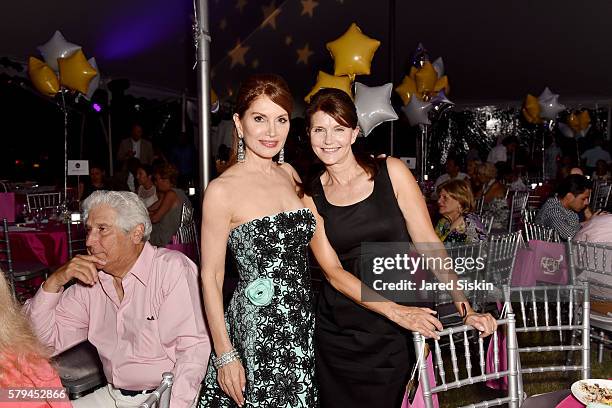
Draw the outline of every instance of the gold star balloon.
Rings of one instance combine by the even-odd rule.
[[[353,80],[356,75],[370,75],[371,62],[376,51],[380,45],[380,41],[371,38],[363,34],[356,24],[352,23],[348,30],[342,36],[326,45],[334,60],[334,75],[338,76],[347,75]]]
[[[530,123],[534,124],[538,124],[542,122],[542,120],[540,116],[541,110],[538,100],[534,95],[528,94],[526,97],[523,108],[522,107],[522,112],[526,120]]]
[[[328,74],[322,71],[319,71],[316,83],[309,94],[303,99],[308,103],[310,102],[310,98],[320,90],[326,88],[334,88],[339,89],[345,92],[352,97],[351,88],[351,82],[349,78],[344,76],[340,77]]]
[[[405,76],[401,84],[396,87],[395,90],[398,93],[402,100],[404,105],[408,104],[413,95],[416,95],[417,91],[416,84],[413,78],[409,76]]]
[[[60,86],[56,73],[46,64],[42,61],[34,57],[30,57],[28,63],[28,73],[33,86],[41,93],[48,96],[53,96],[59,92]]]
[[[445,74],[444,76],[438,78],[434,86],[433,92],[436,93],[440,91],[444,91],[447,96],[450,92],[450,88],[448,80],[448,78]]]
[[[590,115],[588,111],[584,110],[578,114],[578,119],[580,126],[580,130],[584,130],[587,129],[590,124],[591,120]]]
[[[428,61],[426,61],[421,68],[418,69],[415,75],[415,77],[417,88],[417,92],[421,94],[427,94],[434,91],[434,87],[437,79],[437,74],[431,63]]]
[[[574,132],[577,132],[581,130],[580,127],[580,123],[577,115],[573,112],[568,116],[567,121],[567,123]]]
[[[83,52],[80,49],[70,56],[65,58],[59,58],[58,61],[60,76],[60,83],[67,88],[73,90],[86,94],[91,80],[96,76],[97,72],[95,68],[88,62]]]

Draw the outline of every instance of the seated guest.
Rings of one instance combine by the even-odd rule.
[[[555,197],[549,198],[539,210],[534,221],[536,223],[554,229],[562,239],[566,240],[573,237],[580,230],[579,212],[585,209],[588,203],[591,187],[590,181],[581,175],[574,174],[567,177],[559,183]],[[585,211],[585,217],[588,221],[592,216],[591,211]]]
[[[126,183],[130,192],[136,192],[137,186],[138,188],[136,173],[141,164],[140,160],[134,157],[128,159],[127,165],[127,169],[128,173],[126,179]]]
[[[594,215],[589,222],[584,223],[582,227],[572,240],[577,241],[584,241],[612,246],[612,214],[603,214],[599,215]],[[591,295],[600,299],[604,298],[607,301],[597,301],[591,300],[591,310],[604,314],[612,313],[612,289],[605,287],[604,285],[611,285],[612,283],[608,281],[603,281],[600,287],[594,280],[598,278],[605,279],[602,275],[590,274],[591,279],[590,290]],[[604,265],[609,269],[612,268],[612,260],[609,256],[605,261],[608,265]],[[599,259],[597,264],[603,265],[604,259]],[[581,281],[582,274],[576,278]]]
[[[150,241],[152,245],[163,246],[170,243],[173,235],[178,231],[181,223],[182,208],[184,203],[191,207],[190,201],[182,190],[175,188],[178,173],[175,167],[170,164],[166,164],[157,168],[154,173],[154,181],[158,196],[158,201],[149,210],[150,217],[153,224]]]
[[[436,225],[435,230],[440,240],[446,243],[470,243],[483,240],[486,240],[486,230],[478,216],[473,213],[474,207],[474,198],[470,187],[467,181],[461,180],[453,180],[440,185],[438,194],[439,196],[438,202],[439,208],[439,212],[443,217]]]
[[[21,307],[15,299],[10,286],[2,270],[0,270],[0,390],[23,388],[55,389],[60,390],[62,386],[59,376],[49,363],[48,354],[33,332],[27,319],[21,312]],[[26,402],[8,401],[6,393],[0,401],[0,407],[12,408],[41,407],[67,408],[71,407],[67,395],[63,398],[48,399]]]
[[[608,182],[612,181],[612,173],[608,169],[608,163],[604,160],[598,160],[596,164],[596,169],[592,175],[592,180],[600,182]]]
[[[493,222],[492,229],[497,230],[502,230],[507,228],[509,213],[508,203],[506,199],[506,189],[502,183],[496,179],[497,175],[496,167],[491,163],[487,162],[482,164],[478,167],[478,177],[482,185],[481,189],[477,195],[477,198],[483,197],[483,204],[482,215],[488,218],[493,216]]]
[[[481,187],[482,187],[479,180],[477,176],[478,166],[483,163],[479,160],[468,160],[466,167],[466,172],[469,179],[470,185],[472,192],[480,191]]]
[[[97,191],[84,202],[84,216],[88,231],[86,243],[89,254],[76,256],[56,271],[47,279],[34,297],[26,302],[24,309],[39,339],[53,354],[57,354],[85,340],[89,340],[97,349],[109,385],[73,402],[74,407],[136,407],[148,397],[147,393],[159,386],[164,371],[175,374],[170,403],[173,408],[186,408],[193,404],[206,369],[211,348],[200,301],[197,266],[181,253],[163,248],[157,248],[148,243],[151,225],[146,208],[133,192]],[[79,283],[64,288],[73,279]]]
[[[498,145],[492,148],[489,153],[487,158],[487,162],[494,164],[498,162],[505,162],[509,161],[512,166],[512,156],[516,150],[519,143],[518,138],[514,136],[509,136],[504,138],[501,145]]]
[[[110,190],[111,186],[109,182],[106,178],[106,174],[104,169],[101,165],[93,164],[89,168],[89,180],[84,182],[79,182],[79,201],[83,201],[93,192],[99,190]]]
[[[512,169],[507,162],[499,162],[495,164],[497,171],[497,179],[501,181],[506,186],[509,191],[528,191],[529,189],[523,181],[521,177],[521,173],[519,169]]]
[[[460,168],[456,161],[457,159],[449,157],[446,162],[445,169],[446,167],[446,173],[440,176],[436,181],[434,187],[434,191],[438,190],[439,186],[448,181],[453,180],[464,180],[468,178],[467,174],[460,172]]]
[[[469,164],[470,161],[480,161],[480,153],[479,153],[477,144],[473,141],[469,142],[468,141],[468,145],[469,149],[466,155],[466,160]]]
[[[572,167],[569,174],[572,175],[584,175],[584,171],[579,167]]]
[[[137,192],[138,196],[148,209],[150,207],[156,203],[158,199],[155,186],[152,179],[153,175],[151,166],[144,164],[140,164],[137,169],[136,174],[136,178],[139,184]]]

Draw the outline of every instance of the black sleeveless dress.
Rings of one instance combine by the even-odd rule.
[[[336,290],[325,280],[319,297],[315,323],[315,346],[316,368],[321,408],[355,407],[372,408],[400,408],[410,371],[415,361],[411,334],[384,317],[362,307]],[[358,203],[346,206],[334,206],[327,201],[319,178],[313,188],[313,199],[319,213],[323,219],[327,237],[342,262],[344,269],[359,277],[358,263],[361,242],[406,242],[410,240],[404,218],[398,205],[388,173],[386,162],[382,160],[379,164],[379,172],[374,180],[374,189],[370,196]]]

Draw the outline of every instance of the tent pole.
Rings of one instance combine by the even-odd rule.
[[[389,3],[389,25],[388,23],[389,31],[389,81],[394,84],[395,45],[395,20],[396,4],[395,0],[390,0]],[[390,156],[394,156],[394,121],[390,121]]]
[[[210,50],[209,15],[208,0],[195,0],[195,28],[194,39],[196,43],[198,76],[198,100],[199,152],[200,158],[199,163],[200,185],[200,192],[204,191],[210,179],[210,89]]]

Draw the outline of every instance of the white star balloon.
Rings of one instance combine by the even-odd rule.
[[[56,72],[59,70],[57,58],[64,58],[68,57],[81,48],[81,46],[68,42],[61,33],[60,31],[56,31],[50,40],[44,44],[37,47],[47,64]]]
[[[392,83],[388,83],[384,85],[375,87],[369,87],[356,81],[355,86],[355,103],[357,110],[359,125],[365,137],[376,127],[382,123],[388,121],[397,120],[398,116],[391,105],[390,100],[393,87]]]

